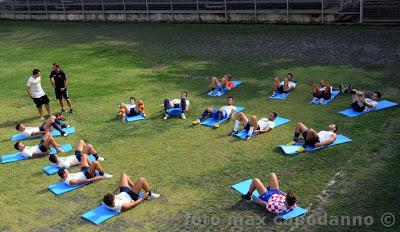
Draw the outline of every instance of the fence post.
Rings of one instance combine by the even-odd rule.
[[[14,5],[14,0],[11,0],[11,6],[13,14],[14,19],[16,19],[16,15]]]
[[[197,13],[198,17],[198,22],[200,22],[200,18],[199,5],[199,0],[196,0]]]
[[[64,21],[66,21],[66,12],[64,0],[62,0],[62,3],[64,15]]]
[[[228,22],[227,11],[227,0],[224,0],[224,10],[225,18],[225,22]]]
[[[321,22],[324,23],[324,0],[321,0]]]
[[[126,7],[125,0],[123,0],[123,4],[124,14],[124,21],[127,21],[127,16]]]
[[[362,24],[363,22],[363,7],[364,1],[362,0],[360,0],[360,18],[359,23]]]
[[[149,10],[148,1],[149,0],[146,0],[146,7],[147,17],[147,21],[150,22]]]
[[[174,22],[174,18],[173,5],[173,0],[170,0],[170,10],[171,18],[171,22]]]
[[[85,11],[84,4],[83,0],[81,0],[81,5],[83,17],[83,21],[86,21],[86,16]]]
[[[105,9],[104,4],[104,0],[102,0],[101,3],[102,8],[103,22],[106,22]]]
[[[257,0],[254,0],[254,20],[256,24],[257,22]]]
[[[45,7],[46,17],[49,22],[49,16],[48,11],[47,0],[44,0]]]
[[[30,7],[29,0],[26,0],[27,8],[28,6],[28,11],[30,19],[31,20],[32,20],[32,16]]]
[[[286,3],[287,3],[286,16],[287,23],[289,23],[289,0],[287,0]]]

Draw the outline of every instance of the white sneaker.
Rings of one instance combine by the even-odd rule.
[[[170,117],[166,114],[163,119],[166,120]]]
[[[105,158],[99,156],[97,159],[97,161],[101,161],[100,162],[105,160]]]
[[[103,177],[102,175],[103,179],[109,179],[113,177],[114,176],[107,173],[104,173]]]
[[[183,113],[179,116],[181,116],[181,118],[185,120],[186,118],[185,114]]]
[[[319,103],[318,98],[314,97],[312,100],[313,105],[314,104],[318,104]]]
[[[221,92],[219,90],[216,95],[219,96],[221,96]]]
[[[156,192],[151,192],[151,196],[149,196],[145,199],[149,200],[156,199],[160,197],[160,194],[154,193]]]
[[[210,95],[214,94],[213,93],[213,91],[211,91],[207,94]]]
[[[320,98],[322,99],[319,99],[319,104],[321,104],[321,106],[324,102],[324,98]]]
[[[67,137],[69,134],[67,132],[65,132],[61,134],[63,135],[61,136]]]
[[[276,92],[274,91],[273,91],[271,96],[274,97],[276,96]]]

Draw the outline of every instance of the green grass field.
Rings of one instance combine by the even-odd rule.
[[[285,230],[348,231],[399,231],[400,211],[398,198],[400,182],[399,159],[400,120],[398,107],[350,119],[336,113],[350,106],[350,96],[340,96],[325,107],[309,105],[310,85],[322,79],[334,85],[352,83],[360,89],[382,91],[384,99],[399,102],[400,27],[316,26],[251,25],[141,24],[56,23],[44,22],[11,22],[1,21],[0,26],[0,154],[13,152],[13,143],[8,139],[15,132],[14,125],[19,122],[35,125],[40,123],[36,110],[25,90],[27,78],[35,67],[42,69],[42,84],[50,98],[53,111],[60,111],[48,78],[52,62],[60,63],[69,76],[69,90],[77,112],[73,115],[66,114],[67,122],[77,128],[77,133],[66,138],[57,138],[57,142],[74,144],[81,138],[93,144],[107,160],[101,164],[116,178],[98,182],[58,197],[47,190],[47,186],[58,181],[57,175],[48,176],[40,170],[49,163],[47,158],[36,159],[0,165],[0,231],[206,231],[222,231],[241,228],[245,231]],[[299,205],[311,208],[310,216],[321,215],[325,212],[330,216],[373,216],[374,222],[371,226],[275,225],[272,216],[253,204],[240,200],[239,194],[230,188],[231,184],[256,176],[266,181],[267,173],[276,172],[281,181],[281,190],[297,192]],[[205,96],[209,78],[227,72],[246,83],[231,92],[237,105],[247,106],[246,114],[265,115],[271,111],[277,111],[279,115],[291,119],[290,123],[266,134],[245,142],[226,136],[234,122],[224,123],[218,130],[200,126],[192,127],[191,122],[207,105],[218,106],[224,104],[225,98],[210,98]],[[80,215],[98,205],[104,194],[117,188],[120,172],[126,172],[133,177],[145,176],[154,190],[163,196],[158,200],[147,202],[98,226],[81,219]],[[276,147],[291,140],[295,124],[300,121],[319,130],[324,129],[328,123],[338,123],[341,133],[353,139],[353,143],[333,147],[316,152],[287,157]],[[188,91],[192,106],[186,120],[174,119],[163,121],[159,105],[165,97],[174,98],[183,90]],[[127,100],[130,95],[145,100],[149,120],[125,124],[115,119],[118,104]],[[285,101],[267,100],[273,76],[284,77],[287,72],[292,72],[300,84],[294,93]],[[264,217],[265,225],[250,222],[236,227],[228,222],[234,216],[249,218]],[[380,216],[389,211],[399,219],[390,229],[381,225]],[[188,215],[219,218],[218,226],[205,220],[192,222]],[[25,143],[32,146],[38,141],[30,140]]]

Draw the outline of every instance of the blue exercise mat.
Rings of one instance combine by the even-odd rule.
[[[287,92],[289,93],[282,93],[276,92],[275,96],[270,96],[269,99],[282,100],[284,100],[288,98],[288,96],[293,92],[291,91]]]
[[[294,208],[289,212],[285,214],[280,214],[276,216],[279,218],[285,220],[295,218],[304,214],[307,213],[307,210],[301,207],[297,206]],[[233,185],[231,187],[242,194],[246,194],[248,191],[250,187],[252,180],[253,179],[249,179]],[[258,198],[259,194],[256,189],[253,193],[253,195],[257,196]]]
[[[48,189],[56,195],[60,195],[67,192],[77,189],[81,187],[89,184],[93,182],[85,183],[86,184],[73,185],[68,185],[61,181],[57,183],[49,186],[48,185]]]
[[[55,174],[57,173],[59,169],[57,165],[56,164],[53,164],[46,166],[42,169],[46,174],[51,175]],[[89,157],[90,161],[94,161],[97,159],[94,156],[90,155]],[[78,165],[74,166],[73,166],[67,169],[70,169],[75,168],[80,166]]]
[[[209,117],[211,118],[208,118],[201,122],[200,124],[204,126],[214,127],[214,126],[217,122],[213,117]],[[236,114],[237,113],[238,113],[244,110],[245,108],[246,107],[236,106],[237,110]],[[220,123],[220,124],[230,119],[230,117],[225,117],[221,119],[218,123]]]
[[[3,155],[1,158],[2,159],[2,163],[8,163],[20,160],[25,160],[29,158],[24,157],[21,152],[15,152],[17,153]],[[68,152],[72,150],[72,148],[71,144],[66,144],[62,146],[61,145],[60,149],[66,151],[64,152]],[[51,151],[47,155],[56,154],[56,150],[52,147],[51,146]]]
[[[182,114],[183,112],[181,108],[172,108],[167,110],[167,114],[170,116],[178,116]]]
[[[87,212],[81,215],[81,217],[91,222],[96,225],[97,225],[115,216],[121,214],[117,212],[112,210],[111,210],[101,203],[98,207]],[[140,197],[144,194],[143,193],[144,192],[139,193],[139,197]]]
[[[147,119],[141,114],[138,115],[130,117],[128,116],[127,115],[126,120],[127,122],[131,122],[141,120]]]
[[[275,125],[274,129],[291,121],[290,120],[285,118],[283,118],[278,116],[274,121]],[[232,135],[235,136],[243,140],[245,140],[248,133],[245,129],[241,130],[236,133]],[[253,133],[252,136],[253,137],[259,134],[257,133],[258,134]]]
[[[321,105],[326,105],[334,99],[335,97],[339,95],[340,91],[332,91],[331,94],[331,98],[327,100],[324,100],[323,104]],[[316,104],[311,101],[310,100],[310,104],[320,105],[321,104]]]
[[[223,88],[219,91],[220,93],[218,96],[218,91],[216,88],[212,93],[208,93],[205,95],[215,97],[219,97],[227,93],[229,91],[225,88]],[[243,83],[244,82],[238,81],[232,81],[233,85],[233,88],[232,86],[231,90],[235,88],[239,85]]]
[[[21,132],[20,134],[16,134],[12,135],[11,140],[12,141],[19,141],[23,140],[34,139],[41,138],[42,136],[43,135],[27,136],[23,134]],[[74,134],[75,132],[75,127],[68,127],[70,128],[65,128],[63,129],[66,133],[70,134]],[[60,132],[56,130],[52,130],[52,137],[61,136],[61,134]]]
[[[346,143],[351,142],[353,141],[349,138],[343,135],[338,134],[336,139],[332,144],[320,147],[313,147],[307,146],[305,150],[307,152],[313,151],[336,145]],[[281,147],[285,154],[291,155],[298,154],[298,152],[296,152],[297,149],[301,147],[302,144],[297,144],[299,145],[282,145],[278,146]]]
[[[379,103],[375,110],[371,111],[363,112],[358,112],[352,109],[352,108],[342,111],[339,112],[339,113],[348,117],[356,117],[366,113],[373,112],[384,109],[398,105],[399,104],[389,101],[385,100],[377,102]]]

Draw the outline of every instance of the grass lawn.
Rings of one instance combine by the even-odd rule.
[[[339,96],[327,106],[309,105],[310,85],[322,79],[334,85],[352,82],[357,88],[382,91],[384,99],[399,102],[400,27],[316,26],[247,25],[145,24],[52,23],[48,22],[13,22],[1,21],[0,26],[0,154],[13,152],[13,143],[9,141],[16,123],[21,122],[36,126],[40,123],[34,105],[25,92],[27,78],[35,67],[42,69],[42,85],[49,96],[54,111],[59,111],[48,77],[52,63],[59,62],[69,77],[69,90],[77,112],[73,115],[66,114],[67,122],[77,128],[77,133],[66,138],[57,138],[57,142],[74,144],[81,138],[93,144],[107,160],[101,164],[116,178],[99,182],[57,197],[47,190],[47,186],[60,180],[57,175],[48,176],[40,170],[50,162],[46,158],[30,160],[1,165],[0,190],[0,231],[125,231],[226,230],[235,228],[229,220],[234,216],[249,218],[264,217],[265,225],[244,224],[238,226],[246,231],[267,230],[368,231],[399,230],[400,210],[398,198],[400,182],[399,160],[400,120],[398,107],[354,118],[346,118],[336,112],[350,107],[350,96]],[[254,176],[266,181],[267,173],[276,172],[281,181],[281,190],[297,192],[300,206],[311,207],[310,217],[326,214],[330,216],[373,216],[374,222],[371,226],[275,225],[272,216],[262,209],[242,200],[229,186],[235,183]],[[221,75],[227,72],[245,83],[231,92],[236,104],[247,107],[245,113],[262,116],[274,111],[292,121],[270,133],[245,142],[226,136],[233,126],[232,121],[214,129],[202,126],[192,127],[190,122],[209,105],[218,107],[226,101],[226,97],[216,98],[205,97],[211,75]],[[160,199],[144,203],[96,227],[80,218],[81,214],[97,206],[104,194],[117,188],[120,172],[126,172],[133,177],[146,176],[154,190],[162,195]],[[290,141],[296,122],[301,122],[320,130],[330,123],[338,123],[341,133],[353,139],[353,143],[333,147],[316,152],[287,157],[276,146]],[[165,97],[176,98],[182,90],[188,91],[192,106],[186,121],[174,118],[163,122],[159,105]],[[118,103],[128,100],[130,95],[144,100],[149,120],[131,123],[122,123],[115,119]],[[300,84],[292,95],[285,101],[267,100],[273,76],[283,77],[291,71]],[[384,228],[380,222],[380,216],[389,211],[399,219],[392,228]],[[189,215],[200,216],[203,220],[188,221]],[[209,217],[218,218],[218,225],[210,225]],[[32,146],[38,140],[29,140],[25,143]]]

